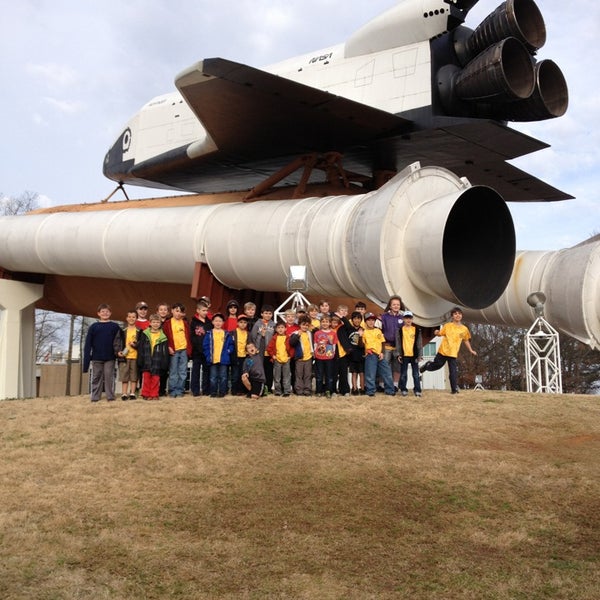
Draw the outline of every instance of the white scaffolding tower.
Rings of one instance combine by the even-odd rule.
[[[527,383],[527,392],[562,394],[562,379],[559,334],[545,319],[543,315],[543,306],[546,299],[544,294],[539,292],[528,295],[527,302],[535,309],[537,317],[530,329],[526,332],[525,341],[525,352]]]
[[[307,307],[310,302],[301,292],[308,290],[307,279],[307,271],[306,266],[302,265],[289,266],[289,274],[287,282],[287,289],[291,294],[274,312],[274,318],[276,322],[282,313],[288,308],[295,310],[299,307]]]

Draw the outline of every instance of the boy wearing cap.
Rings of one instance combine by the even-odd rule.
[[[293,333],[290,337],[290,344],[294,349],[295,363],[294,367],[295,371],[295,379],[294,390],[298,396],[312,396],[312,376],[313,346],[311,328],[311,318],[306,314],[302,314],[298,320],[299,330]]]
[[[385,360],[383,351],[384,347],[385,339],[381,330],[375,327],[376,316],[372,312],[367,312],[364,317],[365,325],[362,335],[365,353],[365,390],[367,395],[373,397],[376,391],[376,383],[378,376],[383,380],[385,394],[391,396],[395,396],[395,389],[390,364]]]
[[[458,307],[454,307],[451,311],[451,321],[445,324],[438,330],[434,330],[434,335],[444,338],[433,361],[429,361],[420,368],[420,372],[430,371],[434,371],[443,367],[446,362],[448,363],[449,375],[450,383],[452,394],[459,394],[458,381],[458,376],[457,357],[462,341],[470,353],[474,355],[478,354],[472,348],[470,342],[471,337],[469,329],[461,323],[463,316],[462,310]]]
[[[405,311],[403,317],[403,325],[398,329],[396,339],[396,351],[398,355],[398,360],[400,364],[400,373],[399,386],[402,396],[407,396],[407,377],[409,365],[411,367],[414,386],[414,390],[415,396],[420,397],[422,394],[418,364],[422,357],[422,335],[421,328],[413,324],[413,313],[409,311]]]
[[[141,301],[136,304],[135,308],[137,315],[135,325],[138,329],[143,330],[149,327],[148,312],[149,308],[147,302]]]
[[[292,391],[291,378],[291,359],[293,351],[290,345],[289,336],[286,332],[286,322],[279,321],[275,327],[275,332],[267,347],[267,352],[273,364],[273,376],[274,392],[276,396],[281,396],[288,397]]]
[[[226,307],[224,329],[229,332],[233,332],[237,328],[238,322],[237,318],[239,309],[239,303],[234,298],[227,303]]]

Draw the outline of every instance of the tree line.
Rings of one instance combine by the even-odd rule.
[[[469,324],[472,336],[472,343],[478,352],[477,356],[462,354],[458,357],[461,376],[460,385],[466,387],[475,387],[475,375],[482,375],[482,385],[487,389],[523,391],[527,390],[525,363],[525,341],[526,329],[485,324]],[[591,394],[600,392],[600,352],[566,335],[559,334],[563,393]]]

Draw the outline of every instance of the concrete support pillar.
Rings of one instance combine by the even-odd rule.
[[[9,280],[0,280],[0,399],[34,397],[36,389],[35,383],[35,310],[34,303],[43,296],[43,285],[32,284]]]

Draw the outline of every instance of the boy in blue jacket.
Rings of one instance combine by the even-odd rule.
[[[212,329],[206,332],[203,342],[203,349],[207,364],[209,368],[209,375],[210,397],[223,397],[227,394],[228,376],[228,368],[231,363],[231,358],[234,352],[234,346],[233,339],[229,332],[224,330],[224,316],[220,313],[216,313],[212,319]]]

